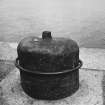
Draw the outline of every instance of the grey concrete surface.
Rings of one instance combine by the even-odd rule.
[[[83,62],[83,68],[96,69],[101,70],[105,70],[105,62],[104,64],[105,60],[105,49],[91,48],[80,48],[80,58]]]

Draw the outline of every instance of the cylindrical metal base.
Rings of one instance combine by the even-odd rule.
[[[76,71],[73,71],[70,73],[60,75],[56,76],[45,77],[38,75],[40,76],[33,76],[28,74],[28,77],[26,73],[25,72],[24,74],[22,70],[20,74],[21,76],[21,83],[24,91],[30,96],[34,98],[40,99],[53,100],[54,100],[66,97],[72,95],[79,87],[79,75],[78,70],[74,70]]]
[[[20,69],[21,84],[24,91],[30,96],[34,98],[48,100],[55,100],[59,99],[64,98],[71,95],[77,91],[79,87],[79,68],[80,68],[82,64],[80,62],[79,65],[76,69],[72,70],[69,70],[69,72],[50,74],[39,74],[25,71],[25,70]]]

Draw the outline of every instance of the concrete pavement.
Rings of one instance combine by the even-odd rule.
[[[105,66],[104,61],[105,63],[105,49],[101,49],[85,48],[80,48],[80,58],[83,62],[82,70],[81,68],[79,73],[80,77],[80,87],[78,91],[74,94],[71,96],[60,100],[54,101],[46,101],[33,99],[25,94],[21,87],[20,82],[20,78],[19,71],[14,65],[14,60],[16,59],[17,55],[16,51],[17,45],[17,43],[0,42],[0,82],[0,105],[105,105]]]

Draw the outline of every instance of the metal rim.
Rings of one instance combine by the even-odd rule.
[[[24,68],[19,65],[19,58],[16,58],[15,62],[15,66],[19,69],[24,71],[27,72],[35,74],[39,74],[40,76],[40,74],[45,75],[54,75],[67,73],[78,69],[83,65],[83,63],[80,59],[78,65],[78,66],[72,69],[68,69],[60,72],[46,72],[32,71],[30,70],[29,72],[29,70]]]

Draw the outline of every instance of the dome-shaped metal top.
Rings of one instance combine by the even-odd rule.
[[[71,69],[77,66],[78,65],[79,57],[79,47],[77,43],[71,39],[63,38],[52,38],[52,36],[50,31],[44,31],[42,34],[42,38],[37,37],[33,36],[27,37],[20,41],[19,46],[18,44],[17,50],[19,62],[20,65],[24,68],[31,70],[45,72],[51,72],[62,71],[67,69]]]

